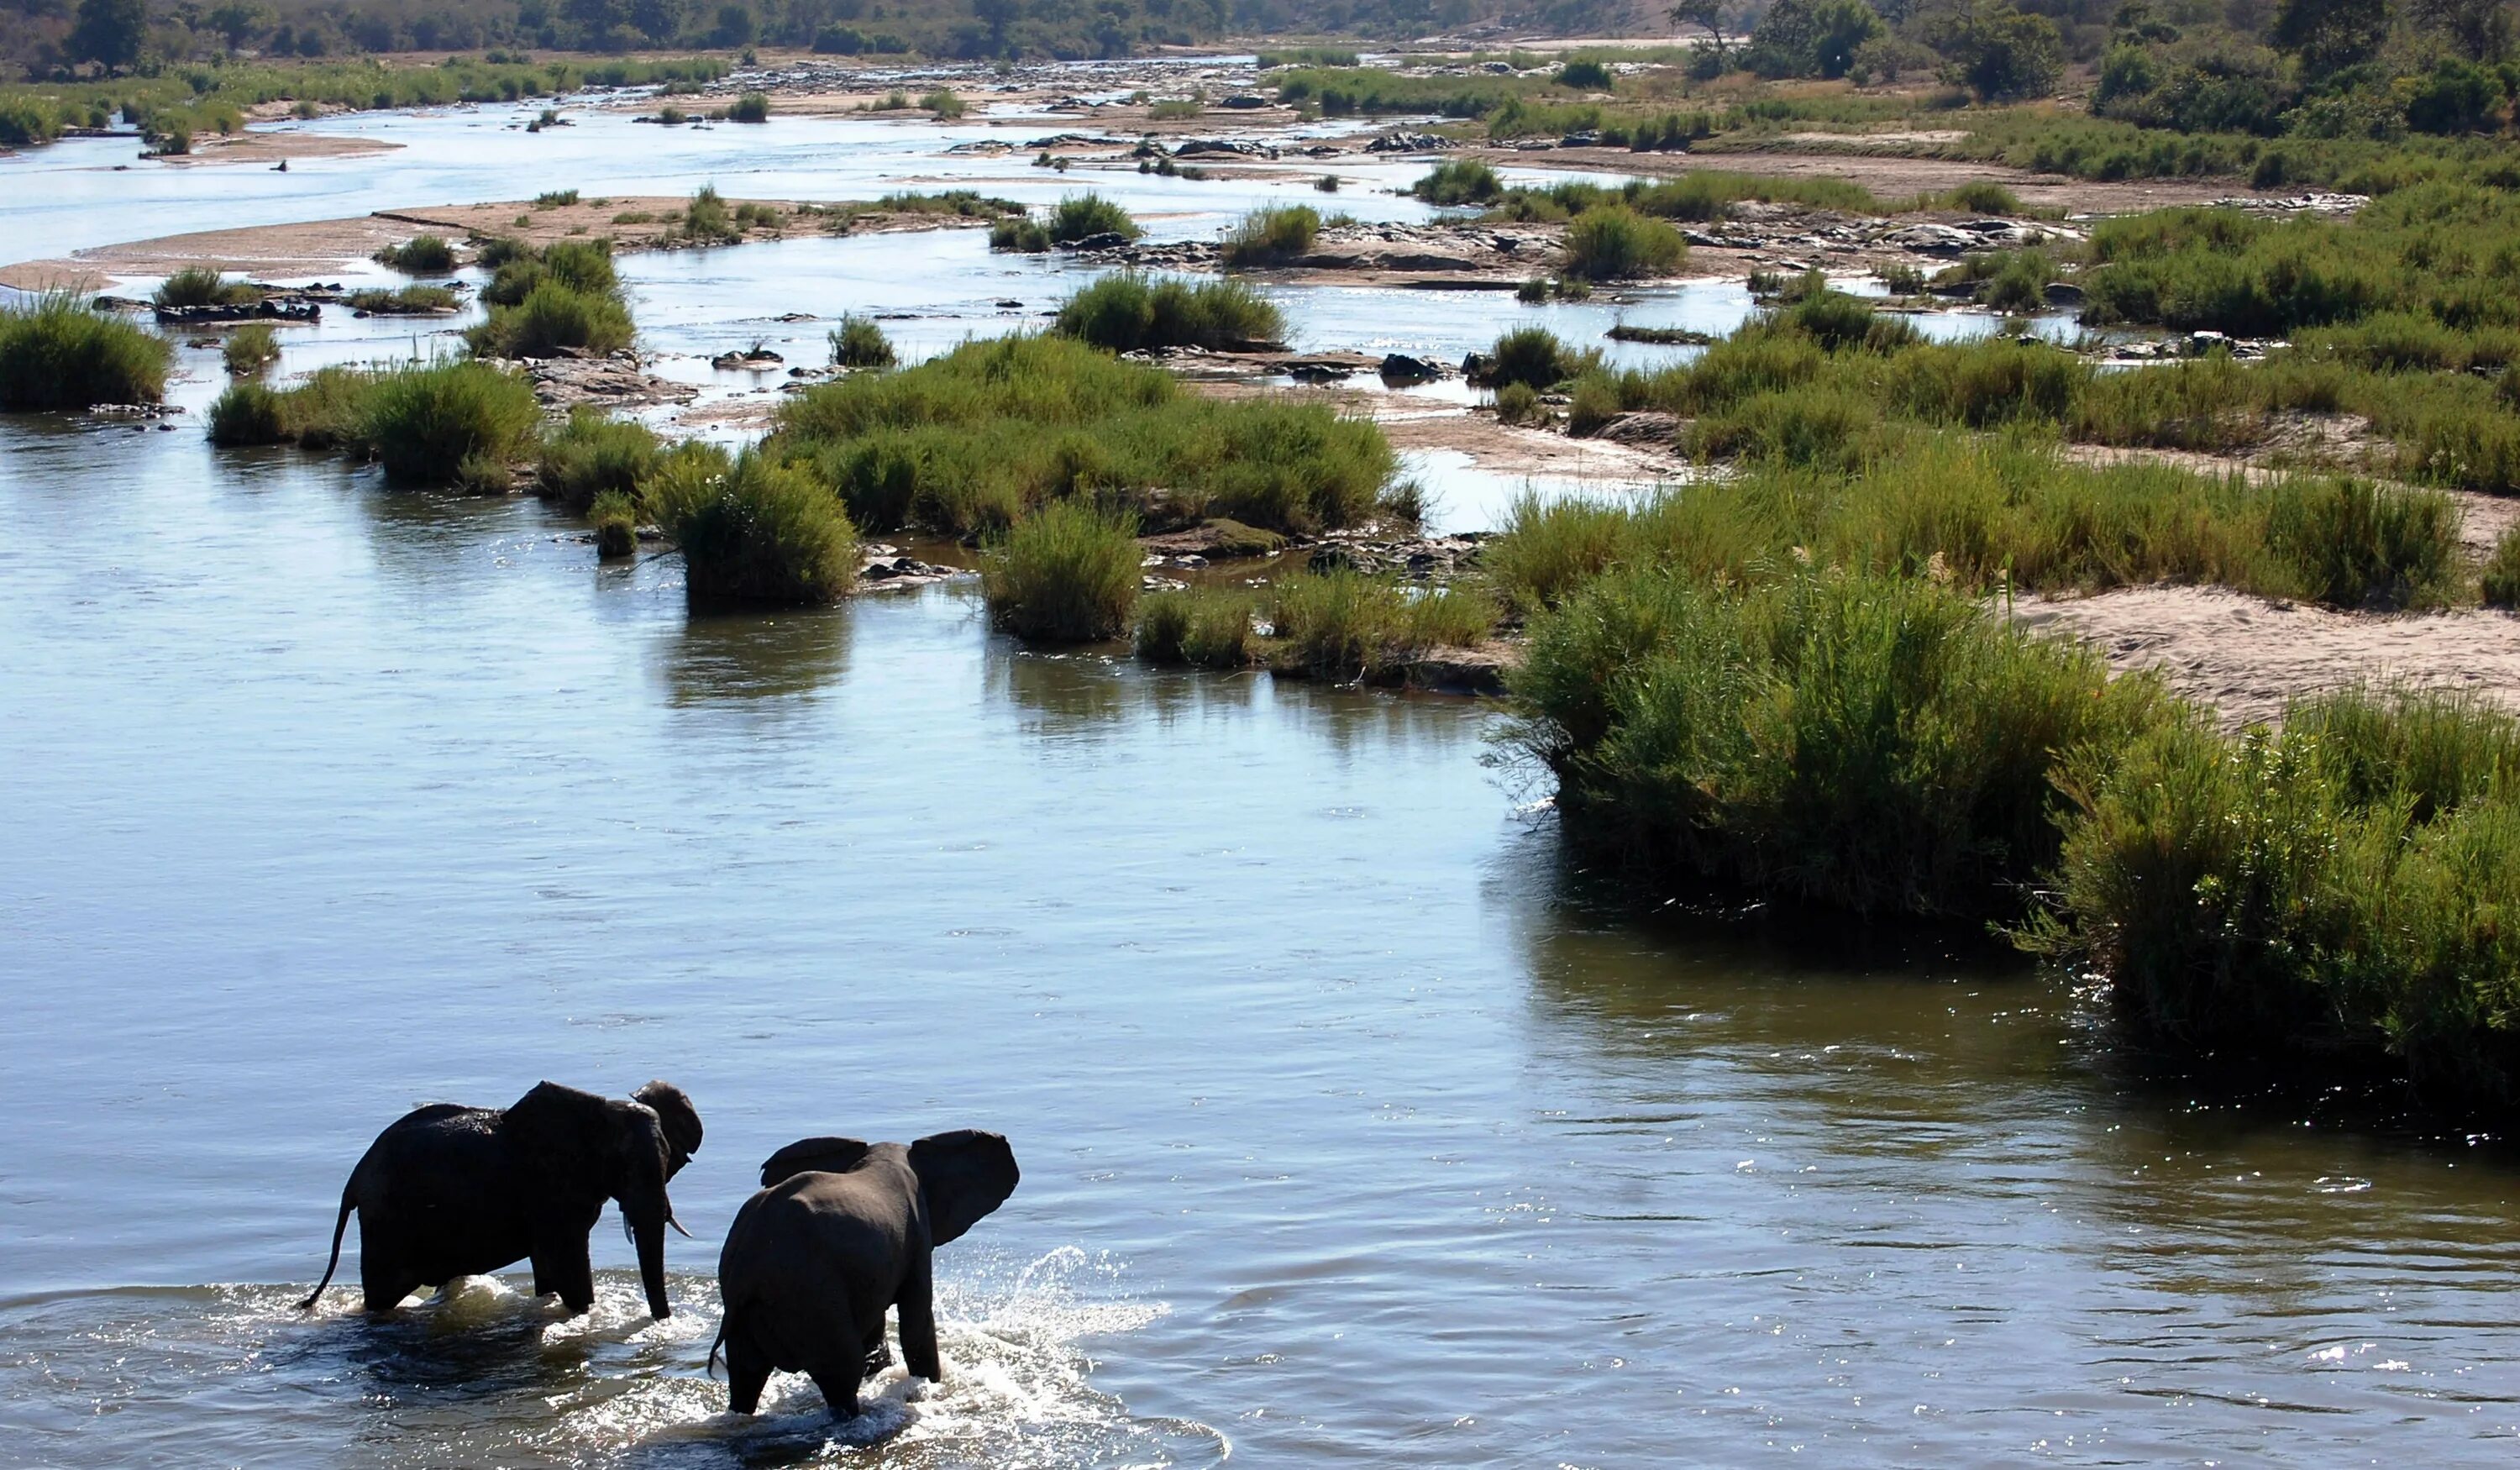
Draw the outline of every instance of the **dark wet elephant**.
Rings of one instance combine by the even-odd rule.
[[[701,1123],[688,1095],[668,1083],[651,1082],[627,1099],[609,1098],[544,1081],[506,1110],[438,1104],[414,1110],[382,1131],[354,1169],[344,1189],[325,1278],[300,1307],[311,1309],[333,1276],[349,1215],[355,1208],[361,1224],[360,1268],[367,1311],[389,1312],[414,1290],[531,1260],[536,1295],[558,1293],[572,1313],[587,1311],[594,1298],[588,1238],[607,1199],[617,1201],[635,1245],[650,1311],[659,1318],[671,1314],[664,1287],[663,1230],[674,1217],[665,1186],[701,1142]]]
[[[745,1203],[729,1229],[721,1255],[719,1285],[725,1310],[722,1330],[734,1412],[752,1413],[772,1369],[809,1373],[836,1417],[855,1417],[864,1374],[888,1360],[882,1340],[886,1309],[897,1305],[905,1366],[920,1377],[942,1382],[932,1301],[932,1250],[960,1237],[1008,1199],[1020,1180],[1016,1161],[1004,1136],[966,1129],[925,1137],[906,1146],[838,1137],[805,1138],[779,1151],[762,1166],[763,1188]]]

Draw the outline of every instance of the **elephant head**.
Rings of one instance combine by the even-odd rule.
[[[919,1180],[933,1245],[940,1246],[959,1238],[1009,1199],[1021,1176],[1007,1137],[997,1133],[966,1129],[930,1136],[910,1145],[909,1162]]]
[[[615,1200],[637,1253],[644,1291],[652,1316],[670,1316],[664,1282],[664,1231],[674,1215],[665,1184],[698,1143],[699,1124],[687,1096],[667,1084],[651,1083],[640,1100],[608,1098],[544,1082],[506,1112],[506,1126],[519,1145],[536,1186],[557,1196]],[[644,1098],[652,1095],[672,1110],[666,1113]]]

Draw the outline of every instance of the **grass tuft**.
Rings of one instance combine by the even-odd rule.
[[[84,408],[92,405],[155,403],[161,398],[173,355],[171,346],[161,337],[130,322],[94,310],[70,293],[49,293],[25,302],[0,305],[0,407],[12,410]]]
[[[1016,521],[995,545],[983,572],[984,593],[994,626],[1031,643],[1094,642],[1115,637],[1128,627],[1141,583],[1141,557],[1133,516],[1112,515],[1082,502],[1061,500]]]

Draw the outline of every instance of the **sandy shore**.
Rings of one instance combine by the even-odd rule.
[[[1997,163],[1868,152],[1862,135],[1802,134],[1787,146],[1694,153],[1633,153],[1625,149],[1579,148],[1525,152],[1505,148],[1465,149],[1464,154],[1514,167],[1632,173],[1670,178],[1708,169],[1762,175],[1830,178],[1860,184],[1881,198],[1894,200],[1927,193],[1940,193],[1973,182],[1993,182],[2010,188],[2028,206],[2078,214],[2134,212],[2261,194],[2232,178],[2189,178],[2104,182],[2035,173]],[[1912,135],[1885,135],[1870,145],[1875,148],[1931,146],[1931,141]]]

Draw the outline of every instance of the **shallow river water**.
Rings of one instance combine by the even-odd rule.
[[[197,434],[0,418],[0,1463],[38,1465],[1185,1465],[1647,1466],[1802,1457],[1829,1465],[2507,1463],[2520,1423],[2515,1165],[2496,1146],[2296,1125],[2285,1112],[2203,1105],[2108,1065],[2097,1021],[2063,988],[2009,960],[1901,938],[1630,920],[1569,873],[1526,774],[1493,764],[1489,706],[1018,651],[957,585],[796,614],[692,617],[671,556],[609,568],[540,504],[385,491],[372,471],[283,451],[214,454]],[[655,1075],[691,1090],[709,1134],[673,1194],[696,1239],[668,1243],[676,1315],[649,1322],[610,1217],[596,1234],[602,1299],[583,1319],[488,1281],[370,1324],[338,1286],[312,1318],[289,1309],[317,1273],[342,1178],[378,1128],[419,1101],[506,1102],[543,1077],[618,1093]],[[1006,1131],[1026,1172],[1011,1203],[941,1257],[947,1384],[923,1394],[888,1373],[866,1417],[834,1430],[803,1379],[778,1379],[760,1419],[733,1421],[707,1370],[718,1239],[766,1153],[811,1132],[898,1138],[963,1125]],[[720,252],[638,275],[671,333],[674,270]]]

